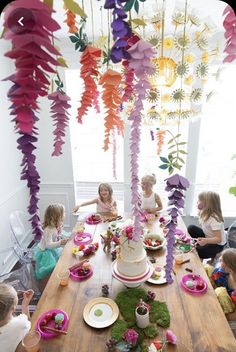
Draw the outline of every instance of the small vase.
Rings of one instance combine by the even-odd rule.
[[[138,312],[138,308],[136,308],[135,313],[136,319],[136,323],[138,327],[142,329],[146,328],[149,324],[149,311],[147,310],[148,311],[144,314],[139,314]]]

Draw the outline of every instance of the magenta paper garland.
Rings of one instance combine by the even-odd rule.
[[[227,15],[226,16],[224,20],[223,25],[225,29],[225,33],[224,35],[227,41],[227,44],[225,49],[224,50],[227,54],[228,55],[224,58],[223,62],[231,62],[235,60],[236,58],[236,17],[233,9],[228,5],[225,9],[223,13],[223,15]]]
[[[166,179],[166,186],[165,190],[169,192],[168,199],[169,199],[168,206],[169,204],[168,213],[172,219],[167,223],[166,227],[168,228],[167,241],[167,251],[165,271],[166,275],[166,279],[169,284],[173,282],[172,276],[173,258],[173,253],[175,241],[175,232],[177,225],[177,219],[179,214],[181,214],[180,209],[184,209],[184,201],[185,195],[184,193],[189,186],[190,185],[188,180],[182,176],[176,174]]]
[[[35,114],[39,109],[37,102],[38,96],[46,96],[50,82],[48,73],[55,73],[54,68],[50,65],[58,65],[57,61],[50,55],[61,55],[51,44],[50,35],[61,27],[51,17],[53,10],[39,0],[17,0],[9,4],[5,9],[4,26],[6,30],[4,34],[4,38],[12,41],[12,49],[4,54],[15,61],[16,72],[4,80],[9,80],[14,83],[8,92],[9,100],[12,102],[10,115],[14,116],[13,120],[16,126],[16,131],[20,134],[20,138],[17,139],[18,149],[23,153],[21,179],[26,180],[30,193],[30,200],[28,208],[29,213],[32,215],[31,220],[35,239],[41,239],[42,231],[38,211],[38,195],[40,182],[40,178],[35,165],[36,156],[32,153],[36,148],[33,144],[37,142],[37,129],[35,125],[38,119]],[[12,31],[8,27],[8,19],[17,8],[21,8],[30,9],[35,23],[32,29],[18,34]]]
[[[140,136],[141,116],[141,112],[143,108],[143,100],[145,99],[147,90],[149,89],[150,85],[147,79],[147,75],[151,75],[155,70],[150,59],[155,55],[151,45],[143,40],[140,40],[132,46],[128,51],[131,57],[129,61],[129,67],[134,70],[137,82],[134,87],[134,93],[136,97],[134,108],[131,113],[129,118],[132,122],[131,129],[130,145],[131,157],[131,196],[132,212],[134,220],[134,240],[138,241],[141,238],[142,230],[140,223],[140,217],[139,196],[138,185],[139,181],[138,176],[138,156],[140,149]]]
[[[71,99],[63,92],[61,92],[58,90],[48,95],[48,100],[52,100],[51,109],[51,117],[53,118],[54,122],[54,126],[56,126],[55,130],[53,132],[54,136],[55,134],[54,143],[54,149],[52,155],[53,156],[58,156],[62,154],[62,146],[65,142],[62,137],[65,137],[65,130],[68,125],[69,119],[68,115],[68,111],[67,110],[72,106],[67,102]]]

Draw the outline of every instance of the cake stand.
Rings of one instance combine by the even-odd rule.
[[[114,277],[121,282],[127,287],[136,287],[140,286],[143,282],[147,281],[151,276],[153,272],[154,269],[152,264],[147,260],[145,272],[141,275],[133,277],[127,276],[125,276],[118,271],[117,268],[117,261],[115,260],[112,264],[112,273],[113,277]]]

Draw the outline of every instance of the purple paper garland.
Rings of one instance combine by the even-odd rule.
[[[49,54],[60,55],[51,43],[50,37],[52,33],[60,28],[56,21],[51,18],[52,10],[46,5],[40,1],[36,0],[19,0],[9,4],[5,11],[4,22],[5,31],[4,38],[12,41],[12,49],[5,54],[5,56],[15,60],[16,73],[4,79],[14,82],[8,93],[8,98],[12,102],[10,115],[14,116],[13,120],[16,126],[16,131],[21,136],[17,139],[18,149],[23,153],[21,179],[26,180],[30,193],[30,199],[28,209],[29,213],[32,215],[30,219],[34,235],[36,240],[40,239],[42,234],[42,229],[39,217],[38,206],[38,195],[40,182],[40,178],[35,165],[36,156],[32,153],[36,148],[33,144],[37,142],[37,129],[35,125],[38,119],[35,114],[39,109],[37,102],[38,97],[47,95],[48,89],[50,83],[47,72],[54,73],[55,71],[48,63],[52,65],[58,65],[57,61]],[[19,7],[31,10],[35,22],[34,26],[31,30],[20,33],[16,33],[8,28],[8,19],[12,14]]]
[[[166,186],[165,190],[169,192],[168,199],[169,199],[168,206],[169,204],[168,213],[170,216],[170,220],[166,226],[168,228],[167,243],[167,247],[166,264],[165,269],[166,279],[169,284],[173,282],[172,274],[173,260],[173,253],[175,241],[175,232],[177,225],[178,214],[181,214],[180,209],[184,208],[184,200],[185,196],[184,192],[189,186],[189,181],[182,176],[176,174],[166,179]]]
[[[147,90],[149,89],[150,85],[147,79],[147,75],[153,73],[154,69],[150,59],[154,54],[151,44],[148,43],[142,40],[140,40],[128,50],[131,57],[129,61],[129,67],[134,70],[136,76],[137,82],[134,87],[134,90],[136,98],[133,111],[131,113],[129,118],[132,122],[131,127],[130,148],[131,154],[131,195],[132,213],[134,220],[134,235],[133,239],[137,241],[140,239],[142,232],[140,221],[139,193],[138,188],[139,181],[138,176],[138,157],[140,149],[140,137],[141,115],[141,111],[143,108],[143,100],[145,99]]]

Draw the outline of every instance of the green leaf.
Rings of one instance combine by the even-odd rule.
[[[59,80],[55,80],[55,82],[59,88],[60,85],[60,81]]]
[[[128,12],[130,9],[131,11],[131,9],[133,6],[135,0],[131,0],[127,2],[124,7],[124,11]]]
[[[64,0],[65,7],[69,10],[75,14],[77,14],[82,17],[84,18],[87,17],[87,16],[84,11],[75,1],[71,0]]]
[[[147,25],[145,21],[141,19],[137,18],[133,19],[130,21],[135,24],[137,26],[141,26],[145,27]]]
[[[173,138],[169,140],[168,143],[169,144],[173,142],[175,138]]]
[[[185,154],[189,154],[187,152],[183,150],[179,150],[179,153]]]
[[[179,145],[183,145],[188,143],[186,142],[185,142],[176,143]]]
[[[168,159],[164,157],[160,157],[160,160],[164,163],[169,163]]]
[[[167,164],[163,164],[159,166],[160,169],[164,169],[163,170],[168,168],[170,166]]]
[[[70,39],[72,43],[76,43],[78,40],[77,36],[69,36]]]
[[[134,3],[134,8],[137,14],[138,14],[139,10],[139,4],[138,0],[136,0],[135,5]]]
[[[77,41],[75,45],[75,50],[79,49],[81,45],[81,41]]]
[[[169,146],[168,149],[173,149],[171,148],[176,147],[176,144]]]
[[[180,133],[176,135],[175,138],[176,139],[180,137],[182,135]]]
[[[178,157],[178,160],[183,163],[186,162],[180,157]]]
[[[169,166],[168,170],[170,175],[171,174],[172,174],[174,170],[175,169],[171,166]]]
[[[229,193],[234,195],[235,197],[236,195],[236,186],[232,187],[229,188]]]
[[[181,169],[181,166],[177,163],[173,163],[172,165],[179,170]]]
[[[174,158],[172,154],[170,154],[168,155],[169,161],[171,161],[172,162]]]

